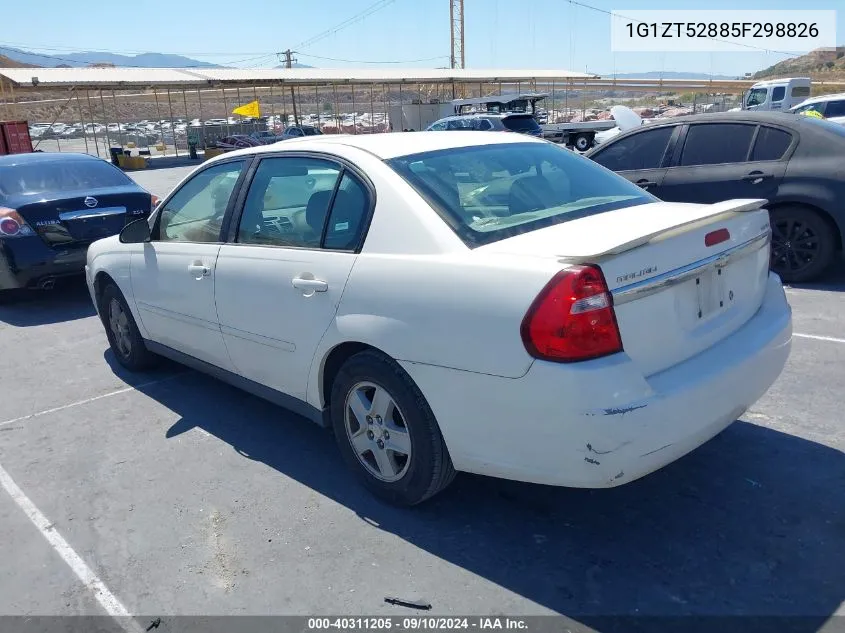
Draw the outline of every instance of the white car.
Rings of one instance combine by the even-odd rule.
[[[89,248],[86,272],[90,291],[117,360],[129,369],[142,369],[160,354],[207,372],[333,428],[343,457],[372,491],[393,502],[410,506],[436,494],[461,471],[552,485],[599,488],[631,482],[681,457],[720,432],[759,399],[779,376],[791,347],[791,312],[778,276],[769,273],[770,225],[762,200],[734,200],[711,205],[666,203],[588,159],[539,139],[491,132],[418,132],[354,136],[323,135],[231,152],[202,164],[163,201],[149,219],[127,225],[120,236],[97,241]]]
[[[801,114],[808,111],[818,112],[826,119],[832,122],[845,125],[845,93],[818,96],[811,98],[790,109],[789,112],[795,114]]]

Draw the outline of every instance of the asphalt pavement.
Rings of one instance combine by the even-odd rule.
[[[370,498],[344,468],[330,434],[300,417],[171,362],[144,374],[129,375],[114,361],[82,280],[64,282],[52,293],[32,295],[0,309],[0,521],[0,615],[104,615],[102,592],[79,578],[80,561],[127,612],[138,616],[299,614],[400,615],[420,613],[384,602],[385,595],[424,600],[432,604],[431,614],[563,614],[579,622],[606,615],[803,615],[800,631],[817,631],[832,614],[845,615],[845,421],[842,410],[845,363],[845,272],[842,266],[824,283],[787,289],[797,334],[788,366],[771,391],[736,423],[703,447],[653,475],[616,489],[597,491],[558,489],[461,474],[446,492],[420,507],[402,511]],[[140,183],[161,196],[192,168],[133,173]],[[46,521],[39,529],[31,507]]]

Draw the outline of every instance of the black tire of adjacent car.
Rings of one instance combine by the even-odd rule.
[[[147,349],[130,309],[118,287],[113,283],[108,283],[102,291],[99,301],[99,310],[101,317],[112,352],[120,364],[131,371],[141,371],[151,368],[161,359]],[[109,322],[109,308],[112,300],[117,300],[127,317],[129,333],[131,340],[130,352],[126,355],[120,350]]]
[[[773,209],[770,214],[772,229],[772,270],[780,276],[782,281],[788,283],[801,283],[818,279],[832,263],[836,252],[836,245],[834,233],[835,228],[814,210],[798,206],[786,206]],[[811,260],[802,266],[797,267],[788,265],[784,258],[776,258],[777,254],[782,252],[787,242],[791,248],[796,245],[792,243],[803,235],[810,235],[815,238],[815,249]],[[789,226],[793,227],[792,234],[788,234]]]
[[[584,152],[588,150],[593,144],[593,137],[589,134],[579,134],[574,137],[573,146],[579,151]]]
[[[334,381],[331,391],[330,410],[332,425],[339,449],[345,462],[358,476],[366,488],[385,501],[400,506],[412,506],[420,503],[446,488],[457,475],[435,418],[422,393],[406,372],[390,358],[374,350],[368,350],[354,355],[345,362]],[[345,429],[345,410],[347,395],[356,384],[365,381],[380,386],[389,392],[404,416],[413,448],[410,465],[406,474],[397,481],[388,483],[373,477],[359,462]]]

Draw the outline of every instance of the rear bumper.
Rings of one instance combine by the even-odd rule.
[[[37,236],[10,239],[0,239],[0,290],[36,287],[44,280],[83,273],[86,259],[87,246],[76,246],[65,249],[51,249]]]
[[[524,378],[506,379],[410,363],[402,363],[426,396],[439,423],[457,470],[538,483],[576,487],[599,488],[616,486],[634,480],[667,465],[709,440],[738,418],[764,394],[780,374],[789,355],[792,335],[791,312],[778,277],[770,275],[764,302],[754,317],[735,333],[699,355],[645,379],[625,353],[572,366],[536,361]]]

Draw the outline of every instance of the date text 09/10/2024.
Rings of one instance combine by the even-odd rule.
[[[345,617],[333,618],[320,617],[308,618],[307,630],[394,630],[403,631],[426,630],[526,630],[528,626],[524,620],[519,618],[499,617],[447,617],[408,616],[404,617]]]

